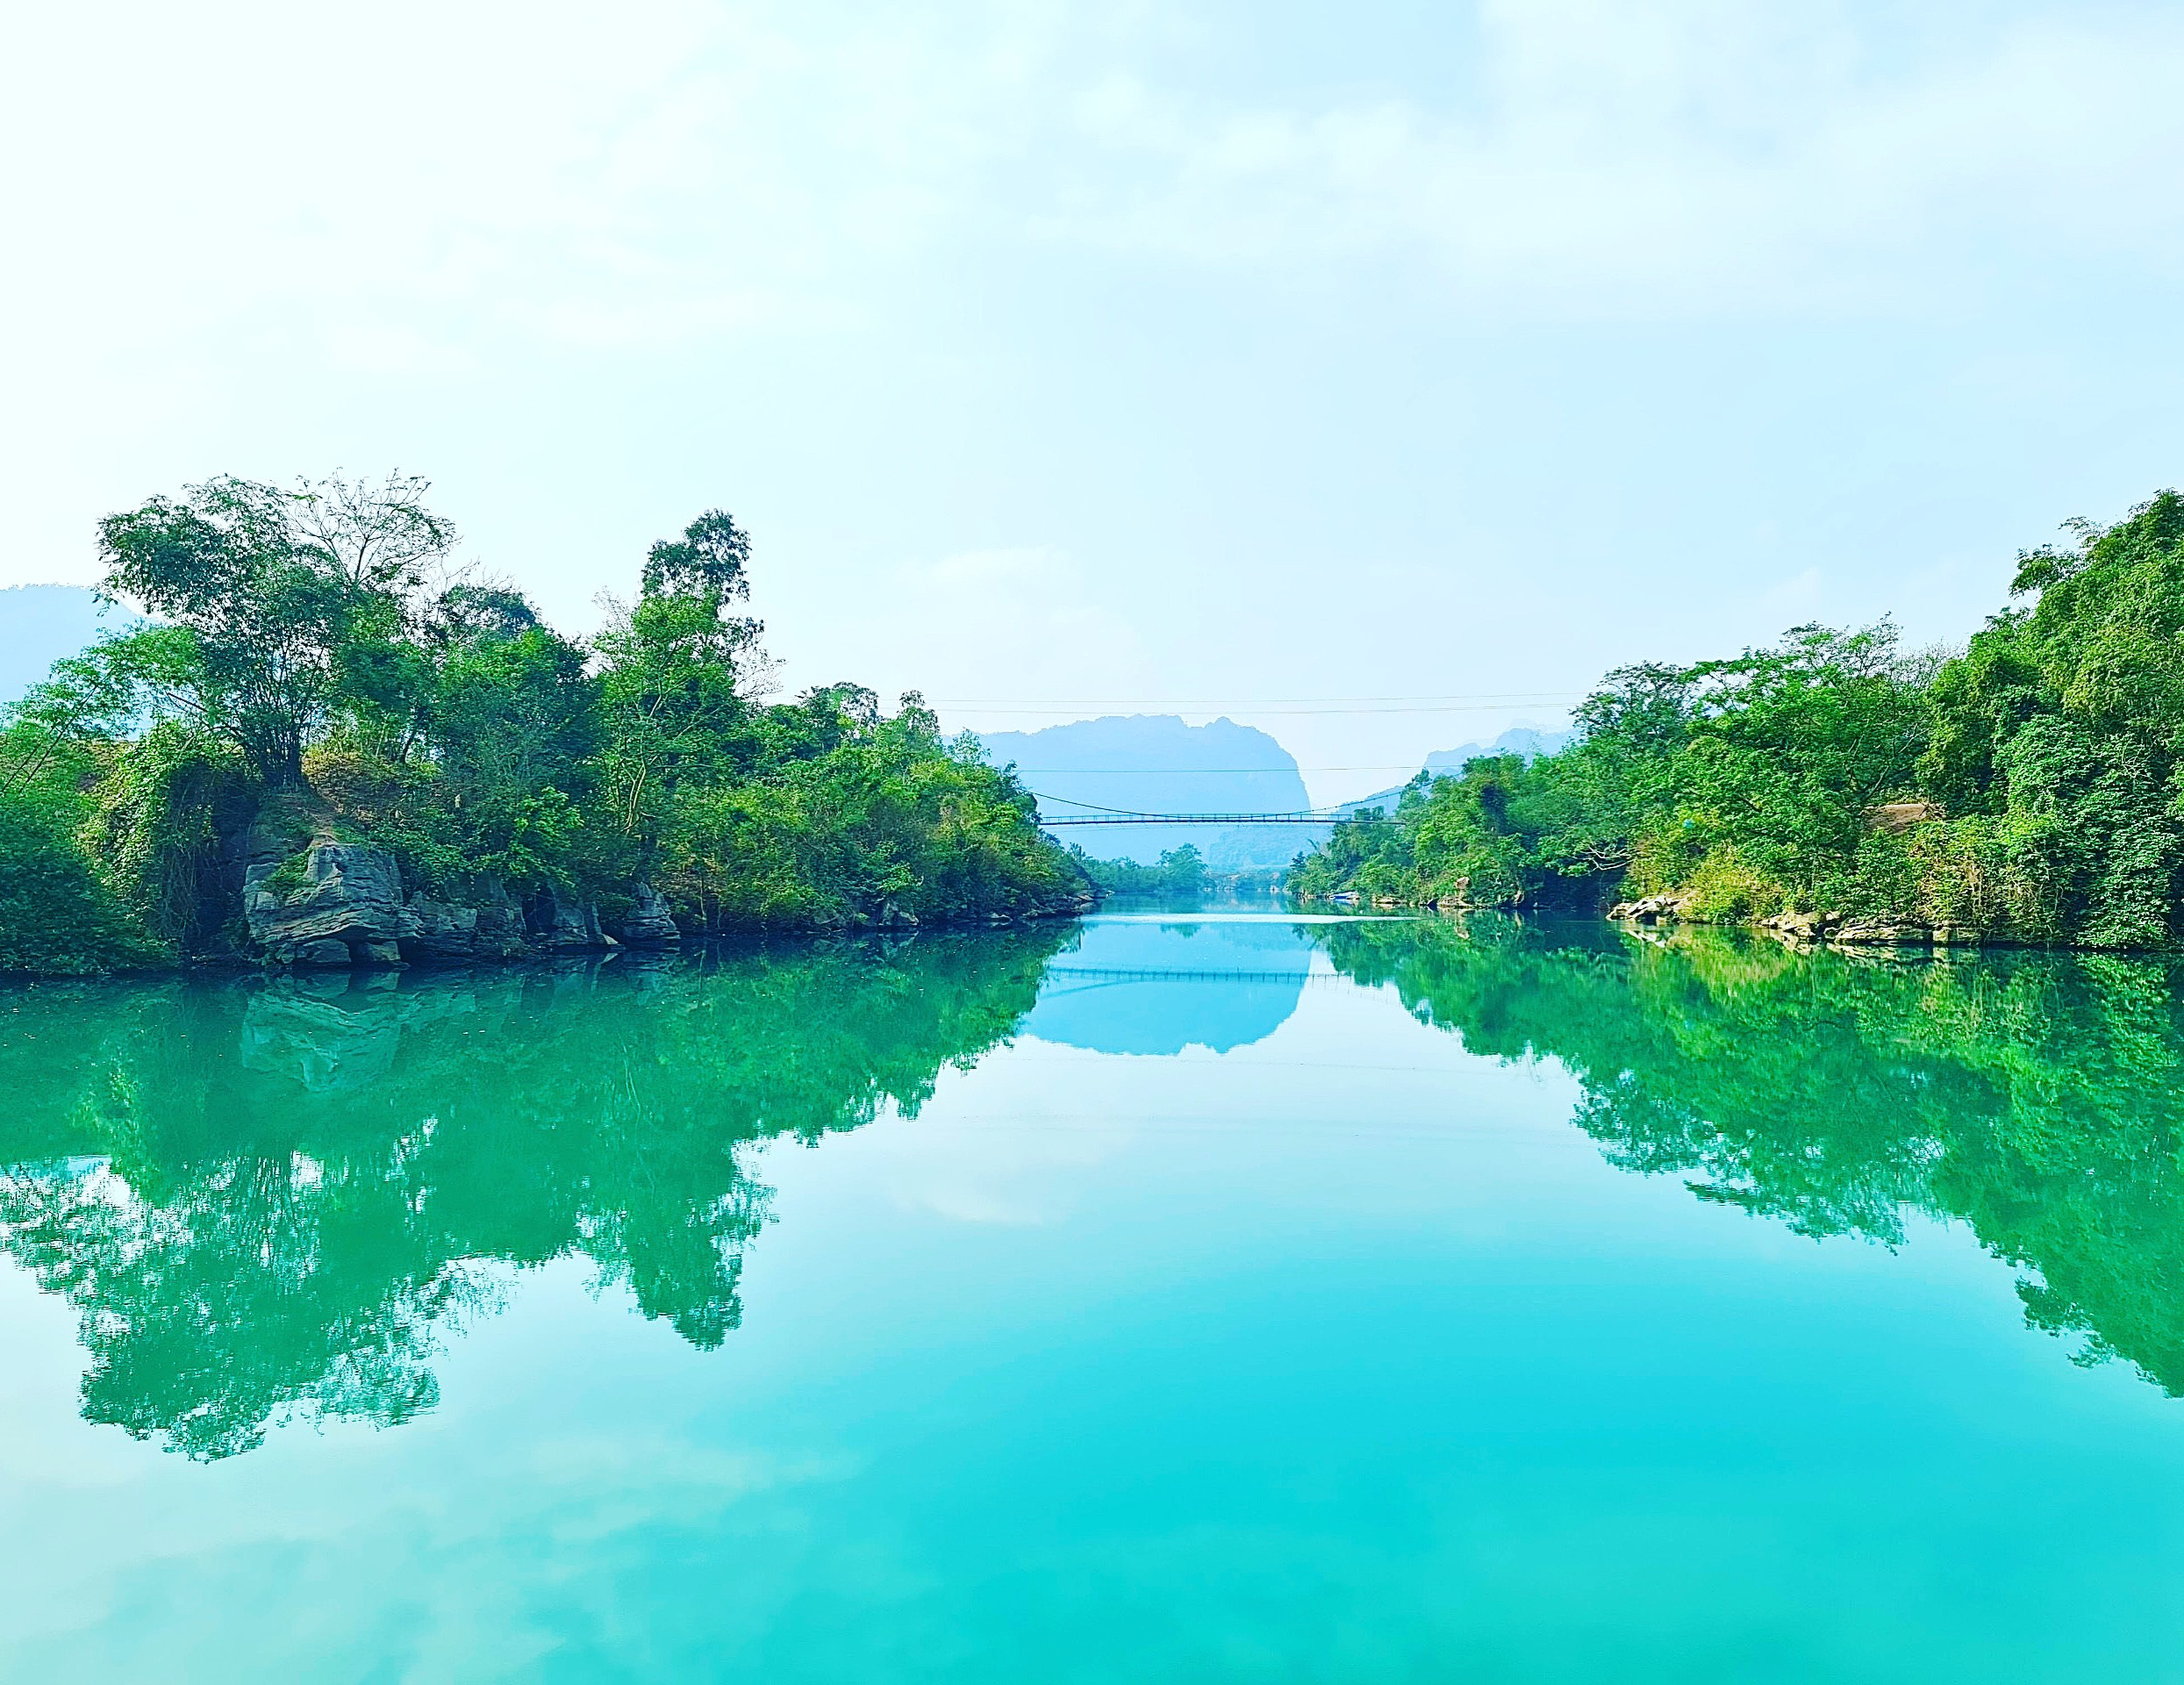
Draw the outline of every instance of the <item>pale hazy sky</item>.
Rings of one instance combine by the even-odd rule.
[[[2001,600],[2013,555],[2080,513],[2106,519],[2184,474],[2184,12],[2174,6],[1931,0],[1917,6],[1758,3],[992,4],[240,5],[16,5],[0,70],[2,583],[90,579],[97,514],[212,472],[422,471],[479,556],[581,631],[601,589],[628,590],[646,542],[719,504],[755,535],[759,604],[793,685],[841,677],[988,702],[1519,696],[1467,713],[1307,713],[1230,705],[1298,751],[1316,795],[1356,795],[1434,749],[1540,720],[1614,663],[1724,652],[1802,620],[1895,614],[1915,639],[1962,636]],[[1028,728],[1049,716],[950,706],[949,723]]]

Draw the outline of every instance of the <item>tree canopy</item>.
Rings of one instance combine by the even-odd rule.
[[[760,622],[747,613],[752,541],[726,511],[709,511],[643,556],[635,599],[610,603],[605,625],[588,640],[555,632],[517,587],[457,563],[455,527],[428,506],[426,482],[398,474],[375,484],[337,477],[283,487],[224,477],[107,517],[97,527],[105,592],[142,618],[59,666],[0,728],[0,800],[24,842],[0,891],[0,968],[78,969],[235,947],[234,841],[257,814],[300,814],[316,831],[384,847],[411,890],[448,895],[489,876],[520,899],[544,891],[608,903],[654,883],[688,927],[849,925],[877,917],[943,919],[1053,910],[1083,881],[1038,829],[1034,802],[1010,775],[985,765],[975,741],[943,742],[932,713],[911,696],[891,715],[865,688],[833,684],[777,703]]]
[[[1292,886],[1308,895],[1349,891],[1396,900],[1593,905],[1614,894],[1687,892],[1693,914],[1731,921],[1803,909],[1973,929],[1997,936],[2119,948],[2165,946],[2184,933],[2184,501],[2165,491],[2111,527],[2073,522],[2073,542],[2020,556],[2012,586],[2022,601],[1994,615],[1962,650],[1905,652],[1887,621],[1854,632],[1800,626],[1773,646],[1684,666],[1647,663],[1611,672],[1577,712],[1577,740],[1547,757],[1473,760],[1459,777],[1415,780],[1384,822],[1347,824],[1292,872]]]

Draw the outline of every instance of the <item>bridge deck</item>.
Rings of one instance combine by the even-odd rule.
[[[1321,812],[1277,814],[1182,814],[1121,813],[1043,817],[1039,821],[1042,828],[1085,826],[1210,825],[1275,825],[1290,827],[1331,826],[1343,819],[1355,819],[1354,815]]]

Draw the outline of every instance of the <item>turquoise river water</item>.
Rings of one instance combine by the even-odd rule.
[[[0,991],[0,1678],[11,1681],[2140,1681],[2184,1675],[2184,964],[2024,953],[1898,963],[1697,936],[1645,942],[1605,926],[1165,913],[1104,915],[1080,927],[470,973],[52,985]]]

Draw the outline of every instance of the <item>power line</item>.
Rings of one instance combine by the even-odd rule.
[[[1292,772],[1419,771],[1423,763],[1407,762],[1375,765],[1224,768],[1171,767],[1165,768],[1095,768],[1064,766],[1018,766],[1019,773],[1034,777],[1088,775],[1142,777],[1146,776],[1281,775]],[[1469,758],[1494,758],[1490,754]]]
[[[1335,698],[1326,697],[1244,699],[1236,697],[1030,699],[929,698],[928,703],[957,706],[1034,707],[1092,706],[1224,706],[1411,704],[1419,703],[1501,703],[1550,702],[1584,693],[1572,692],[1495,693],[1441,693],[1393,697]]]
[[[1087,703],[1066,706],[1024,707],[955,702],[934,702],[929,705],[956,712],[1013,717],[1061,718],[1073,721],[1082,719],[1085,707],[1136,706],[1165,707],[1190,712],[1247,712],[1264,717],[1297,717],[1320,715],[1444,714],[1468,712],[1503,712],[1512,704],[1486,703],[1422,706],[1287,706],[1244,702],[1196,704],[1171,702],[1141,705]]]

